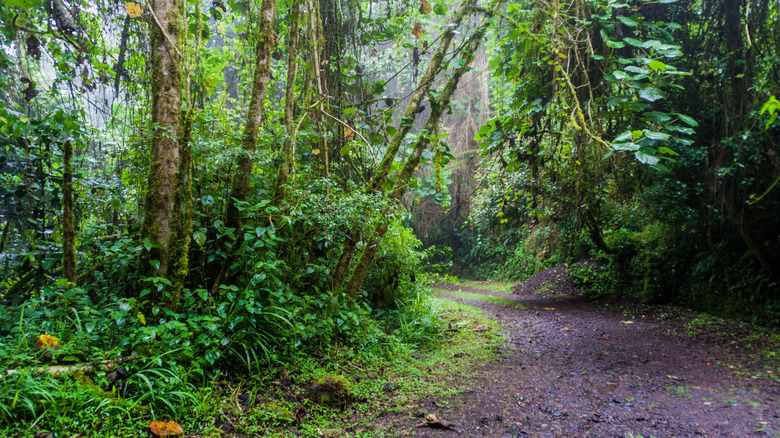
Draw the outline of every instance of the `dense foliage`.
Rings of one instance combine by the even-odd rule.
[[[186,411],[190,429],[208,426],[208,400],[217,382],[231,382],[304,357],[344,356],[380,359],[437,341],[440,326],[423,285],[441,272],[440,260],[449,246],[458,272],[481,277],[521,278],[564,262],[581,287],[593,294],[629,293],[653,302],[675,302],[768,324],[779,324],[780,194],[778,71],[780,13],[776,2],[715,0],[619,1],[615,0],[450,2],[439,1],[267,0],[114,2],[79,0],[3,0],[0,6],[0,192],[0,430],[18,432],[21,425],[43,424],[64,434],[85,427],[115,436],[137,432],[143,418],[163,419]],[[436,222],[419,223],[425,203],[439,209]],[[474,60],[487,60],[485,71],[470,72]]]
[[[190,431],[208,425],[209,398],[216,382],[229,382],[307,357],[327,357],[337,348],[342,360],[352,357],[379,360],[437,340],[438,322],[422,285],[431,277],[422,270],[430,250],[423,251],[397,202],[412,176],[399,170],[431,162],[428,147],[438,150],[437,116],[419,115],[424,97],[437,115],[447,108],[448,100],[485,30],[446,27],[444,2],[424,11],[389,2],[378,12],[371,3],[337,2],[116,2],[8,0],[0,5],[0,71],[3,106],[0,110],[1,230],[0,327],[0,431],[20,432],[35,424],[69,436],[85,427],[110,436],[125,436],[147,427],[143,419],[181,418]],[[480,14],[466,0],[453,16],[456,23]],[[399,70],[390,96],[387,69]],[[433,57],[416,96],[418,73]],[[414,65],[399,57],[414,50]]]
[[[780,127],[776,120],[778,85],[778,8],[775,2],[691,1],[655,2],[582,1],[569,4],[545,3],[536,7],[510,5],[495,44],[493,102],[499,115],[488,122],[478,134],[484,156],[501,164],[483,167],[484,186],[459,237],[462,243],[460,260],[475,268],[474,275],[519,278],[559,263],[572,262],[570,270],[584,288],[598,294],[615,292],[640,295],[649,302],[673,302],[773,325],[780,322],[778,271],[780,264],[780,225],[775,214],[779,206],[777,146]]]

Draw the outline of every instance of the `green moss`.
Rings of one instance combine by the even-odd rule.
[[[350,404],[354,399],[351,382],[343,376],[333,375],[325,375],[314,382],[310,387],[308,393],[308,398],[313,402],[320,405],[335,408],[343,408]]]
[[[264,405],[264,409],[276,420],[280,422],[289,423],[295,423],[295,415],[293,411],[284,403],[280,402],[270,402]]]

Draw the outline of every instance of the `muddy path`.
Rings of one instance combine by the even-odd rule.
[[[641,315],[606,310],[604,304],[593,304],[577,296],[544,296],[530,293],[506,294],[452,285],[437,285],[440,297],[480,307],[502,324],[507,341],[500,351],[500,360],[481,368],[475,381],[466,383],[467,391],[447,399],[419,400],[420,410],[386,419],[400,436],[575,437],[684,437],[693,436],[716,437],[780,436],[780,384],[771,376],[779,370],[767,369],[768,363],[754,360],[756,347],[734,345],[723,340],[729,337],[680,334],[684,327],[677,321],[660,318],[657,311]],[[415,427],[425,413],[433,413],[456,425],[457,431]],[[520,302],[524,308],[493,303],[485,300],[460,298],[456,292],[460,291],[498,296]]]

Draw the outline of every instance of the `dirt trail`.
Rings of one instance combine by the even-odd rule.
[[[445,400],[421,400],[423,409],[456,424],[458,431],[413,428],[422,419],[408,416],[394,418],[391,422],[399,433],[420,436],[554,437],[683,437],[694,436],[719,437],[780,436],[780,383],[767,377],[766,364],[754,363],[746,368],[749,356],[736,346],[722,345],[710,339],[669,334],[676,321],[661,322],[651,314],[633,317],[604,309],[604,305],[595,305],[575,296],[543,296],[525,293],[511,295],[452,285],[437,285],[440,289],[464,291],[513,299],[524,305],[524,309],[478,300],[464,299],[442,292],[441,297],[483,308],[505,327],[507,342],[501,352],[501,360],[483,367],[471,390]]]

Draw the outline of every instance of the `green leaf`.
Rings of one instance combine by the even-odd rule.
[[[9,6],[15,7],[26,8],[37,8],[43,4],[43,0],[3,0],[3,2]]]
[[[678,153],[667,147],[659,147],[659,152],[662,153],[674,156],[679,156],[679,153]]]
[[[668,68],[666,64],[662,62],[655,60],[649,62],[648,66],[652,69],[658,71],[664,71],[668,70]]]
[[[623,39],[624,42],[629,44],[635,47],[641,47],[643,46],[643,42],[631,37],[627,37]]]
[[[642,74],[648,74],[649,72],[650,71],[641,67],[635,66],[631,65],[633,66],[629,66],[625,67],[625,70],[635,73]]]
[[[201,231],[195,231],[193,234],[193,239],[199,247],[201,247],[205,244],[206,240],[206,234]]]
[[[630,140],[632,137],[632,132],[630,131],[625,131],[616,137],[613,141],[614,142],[624,142]]]
[[[665,95],[660,89],[650,86],[640,89],[639,94],[641,98],[650,102],[654,102],[658,100],[663,99]]]
[[[622,16],[618,16],[617,19],[623,23],[625,25],[631,27],[637,27],[638,23],[634,20],[628,17]]]
[[[653,154],[651,149],[643,148],[635,152],[635,158],[639,161],[644,164],[653,165],[657,164],[660,160],[657,156]]]
[[[646,137],[652,139],[652,140],[665,141],[670,140],[668,139],[672,136],[671,135],[664,133],[652,131],[645,130],[644,133]]]
[[[679,132],[687,135],[691,135],[695,133],[695,132],[692,128],[688,127],[683,127],[675,125],[667,125],[666,128],[667,130],[675,132]]]
[[[433,10],[436,15],[446,15],[447,11],[447,6],[443,3],[436,3],[434,6]]]
[[[689,116],[682,114],[678,113],[674,113],[674,115],[678,117],[681,121],[692,127],[696,127],[698,126],[698,122],[696,120]]]
[[[656,111],[649,112],[642,113],[642,117],[649,121],[663,123],[671,120],[671,116],[668,113]]]
[[[613,41],[615,40],[606,39],[605,42],[607,46],[612,48],[619,49],[625,47],[625,45],[623,42]]]
[[[631,79],[631,76],[626,73],[626,72],[619,70],[615,70],[613,73],[613,75],[616,79],[621,80],[627,79]]]
[[[640,145],[637,144],[632,142],[618,143],[614,143],[614,142],[610,145],[614,150],[619,151],[636,151],[640,149]]]
[[[381,81],[376,81],[372,86],[372,94],[374,95],[378,95],[382,94],[385,90],[386,86],[386,82],[379,80]]]

